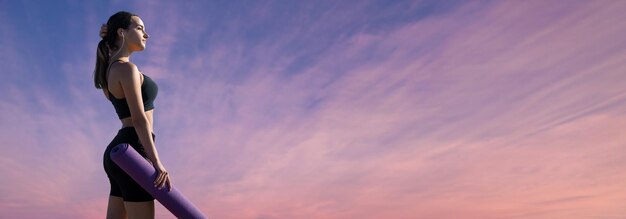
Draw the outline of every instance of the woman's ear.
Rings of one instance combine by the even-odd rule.
[[[122,28],[118,28],[118,32],[117,30],[118,36],[123,37],[125,36],[123,36],[124,34],[123,33],[124,29]]]

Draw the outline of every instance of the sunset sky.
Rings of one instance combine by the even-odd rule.
[[[154,113],[155,147],[175,186],[208,217],[218,219],[481,219],[528,218],[551,219],[626,218],[626,0],[573,1],[413,1],[395,0],[323,1],[18,1],[0,0],[0,218],[105,218],[110,185],[102,164],[103,151],[122,126],[112,105],[92,82],[100,27],[113,14],[122,10],[140,15],[150,36],[145,50],[131,55],[131,60],[159,86]],[[157,218],[175,218],[171,213],[155,200]]]

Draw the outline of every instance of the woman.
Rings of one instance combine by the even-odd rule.
[[[152,79],[138,70],[137,66],[129,60],[132,52],[145,50],[146,41],[149,36],[145,31],[145,26],[142,20],[137,15],[124,11],[120,11],[110,17],[106,24],[102,28],[100,34],[102,38],[98,45],[96,65],[94,72],[94,81],[96,88],[103,89],[104,95],[113,105],[118,116],[123,126],[107,147],[103,156],[103,165],[111,186],[106,218],[154,218],[154,198],[110,159],[110,152],[112,148],[121,143],[128,143],[142,156],[152,163],[158,173],[154,185],[160,189],[164,188],[166,184],[171,192],[171,182],[168,174],[160,160],[154,143],[155,137],[153,130],[153,102],[156,98],[158,87]]]

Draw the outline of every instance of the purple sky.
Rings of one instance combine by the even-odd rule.
[[[213,1],[176,4],[171,1],[0,1],[0,113],[0,218],[104,218],[110,188],[102,164],[102,154],[121,126],[114,109],[101,90],[95,89],[92,76],[100,25],[119,9],[136,13],[143,19],[150,38],[145,51],[134,53],[131,60],[160,86],[154,113],[156,148],[176,187],[211,218],[255,219],[310,218],[348,219],[481,218],[626,218],[626,29],[626,1]],[[155,202],[157,218],[174,218],[159,202]]]

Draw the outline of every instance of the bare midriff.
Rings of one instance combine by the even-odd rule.
[[[122,128],[127,127],[135,126],[134,125],[131,117],[127,117],[120,120],[122,123]],[[149,122],[151,128],[152,127],[153,115],[153,113],[154,109],[152,109],[148,111],[145,111],[145,114]]]

